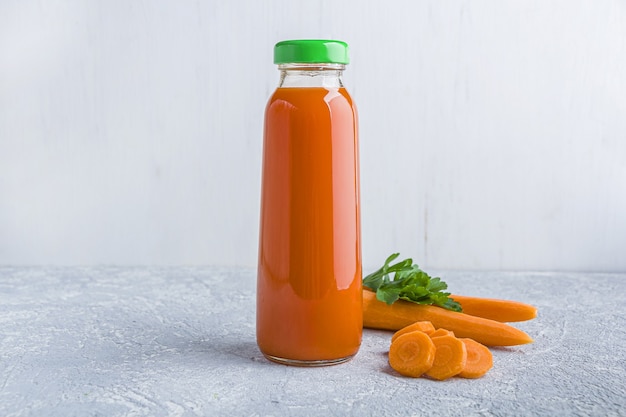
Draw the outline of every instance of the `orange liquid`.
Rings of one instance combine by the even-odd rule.
[[[345,88],[333,89],[311,87],[307,88],[278,88],[266,107],[257,295],[257,343],[266,356],[297,361],[331,361],[352,356],[357,352],[361,342],[362,327],[361,262],[357,133],[355,108]]]

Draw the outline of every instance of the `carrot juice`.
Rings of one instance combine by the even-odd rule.
[[[350,96],[342,84],[321,79],[336,76],[336,72],[323,73],[324,69],[315,66],[314,71],[322,71],[319,80],[306,79],[305,86],[298,82],[283,82],[266,104],[258,270],[257,279],[257,340],[259,348],[268,359],[286,364],[311,366],[341,363],[356,354],[361,343],[362,323],[362,282],[360,236],[358,154],[356,111]],[[294,72],[303,71],[307,73],[293,75],[310,77],[311,68],[297,66]]]

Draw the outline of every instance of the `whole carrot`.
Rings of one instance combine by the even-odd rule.
[[[537,310],[534,306],[520,302],[508,300],[456,295],[450,295],[450,297],[461,305],[463,312],[470,315],[481,317],[502,322],[516,322],[534,319],[537,315]]]
[[[363,326],[368,328],[392,330],[396,331],[418,321],[429,321],[437,328],[444,328],[453,332],[458,337],[466,337],[488,346],[510,346],[530,343],[534,340],[526,333],[507,324],[462,313],[451,311],[437,306],[417,304],[402,300],[398,300],[390,305],[378,300],[375,293],[368,290],[363,290]]]

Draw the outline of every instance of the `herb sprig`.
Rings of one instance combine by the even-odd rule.
[[[363,285],[376,292],[377,299],[390,305],[399,299],[419,304],[434,305],[450,310],[460,312],[461,305],[449,297],[450,293],[443,291],[447,289],[447,284],[438,277],[433,278],[423,271],[409,258],[392,265],[390,265],[400,254],[395,252],[387,258],[383,266],[378,270],[370,274],[363,279]],[[389,274],[394,274],[392,280]]]

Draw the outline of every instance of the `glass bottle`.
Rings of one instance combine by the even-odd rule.
[[[263,354],[270,360],[288,365],[311,366],[329,365],[345,362],[356,354],[360,346],[362,333],[362,282],[360,228],[358,147],[356,107],[342,82],[342,73],[348,61],[348,46],[344,42],[325,40],[280,41],[274,48],[274,60],[280,71],[280,84],[266,105],[265,117],[258,268],[257,279],[257,343]]]

